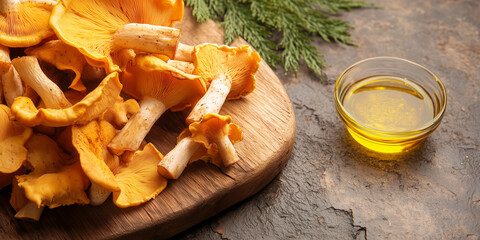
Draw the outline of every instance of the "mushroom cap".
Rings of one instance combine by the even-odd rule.
[[[57,144],[54,140],[47,136],[42,134],[34,133],[26,143],[25,146],[28,150],[27,164],[26,165],[28,169],[32,171],[30,174],[40,174],[54,172],[58,171],[61,167],[68,164],[70,157],[66,154],[63,151]]]
[[[0,45],[4,45],[10,47],[27,47],[35,45],[39,43],[44,39],[54,34],[49,25],[49,20],[53,6],[58,2],[55,0],[46,0],[42,1],[10,1],[2,2],[3,7],[0,7]]]
[[[226,114],[225,116],[213,113],[207,113],[200,122],[195,122],[190,124],[188,130],[183,132],[179,135],[179,140],[190,135],[194,140],[194,141],[202,144],[205,149],[199,149],[200,152],[194,154],[191,160],[194,161],[206,155],[210,157],[212,163],[218,166],[222,166],[222,160],[219,154],[216,140],[226,135],[227,135],[230,140],[233,144],[238,142],[243,139],[239,126],[232,122],[232,118]]]
[[[131,157],[128,162],[121,165],[119,167],[115,172],[115,178],[118,183],[121,190],[118,192],[113,192],[113,200],[116,205],[123,208],[126,207],[136,206],[149,200],[156,197],[167,185],[167,180],[159,175],[157,172],[157,164],[164,156],[155,148],[153,144],[148,143],[143,149],[135,152]]]
[[[109,122],[116,127],[119,128],[123,127],[128,121],[128,117],[138,112],[139,110],[139,106],[138,102],[134,99],[129,99],[125,101],[124,101],[122,97],[118,96],[116,101],[114,105],[106,111],[105,111],[102,118]]]
[[[80,124],[88,122],[99,117],[106,110],[114,104],[121,91],[122,87],[118,78],[118,73],[115,72],[110,74],[102,81],[98,87],[88,94],[79,102],[70,107],[62,109],[55,109],[43,108],[37,109],[29,97],[17,97],[12,105],[12,113],[17,121],[26,126],[34,126],[41,125],[55,127],[66,126],[74,124]]]
[[[126,93],[135,97],[146,96],[152,97],[162,102],[166,107],[172,111],[180,111],[195,104],[205,93],[206,89],[204,83],[199,76],[185,73],[171,66],[161,59],[152,55],[137,55],[135,61],[135,65],[131,65],[127,67],[126,73],[122,75],[122,81],[125,85],[124,90]],[[186,79],[180,80],[172,76],[172,72],[180,75]]]
[[[0,132],[0,173],[11,173],[17,171],[21,167],[23,163],[27,158],[27,150],[24,146],[25,142],[29,139],[33,132],[31,128],[26,127],[19,125],[13,121],[10,120],[11,113],[10,108],[0,103],[0,129],[2,129]]]
[[[75,77],[69,87],[70,88],[79,91],[85,92],[87,90],[79,78],[81,78],[81,74],[86,63],[84,56],[76,49],[64,43],[60,40],[51,40],[38,47],[32,47],[25,50],[25,52],[29,55],[37,57],[38,59],[49,63],[53,65],[57,68],[61,70],[70,70],[75,73]]]
[[[110,0],[106,1],[90,0],[63,0],[53,9],[50,23],[57,36],[67,44],[77,48],[83,54],[92,60],[104,63],[104,68],[109,72],[118,71],[120,67],[113,63],[110,53],[116,51],[113,42],[113,34],[119,28],[129,23],[143,23],[166,26],[172,26],[174,22],[180,21],[183,16],[183,1],[179,0]]]
[[[193,57],[195,68],[193,74],[202,76],[203,81],[204,80],[208,87],[212,81],[220,75],[227,75],[232,81],[231,89],[226,99],[237,99],[250,93],[255,89],[256,85],[255,74],[259,67],[260,58],[257,52],[253,51],[250,46],[246,45],[238,47],[219,46],[215,44],[203,44],[195,46]]]
[[[116,133],[115,129],[109,122],[102,120],[100,121],[92,121],[86,125],[80,126],[77,125],[72,127],[72,142],[79,154],[81,166],[91,182],[95,183],[111,191],[119,191],[120,189],[111,170],[108,165],[117,160],[108,150],[107,146]]]
[[[48,206],[51,208],[68,205],[77,204],[87,204],[90,202],[84,190],[89,186],[89,182],[82,169],[78,161],[71,165],[63,167],[56,172],[43,174],[42,175],[32,174],[16,176],[18,182],[18,186],[24,189],[26,198],[35,203],[37,207]]]

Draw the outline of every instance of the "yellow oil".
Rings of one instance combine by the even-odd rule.
[[[390,135],[386,138],[377,134],[373,134],[354,124],[347,123],[347,128],[355,140],[361,144],[375,151],[392,153],[395,152],[401,152],[406,149],[417,143],[418,139],[411,139],[410,135],[402,135],[403,132],[407,132],[418,129],[429,122],[434,118],[435,112],[433,101],[423,88],[411,81],[399,78],[387,76],[375,76],[358,81],[349,88],[343,98],[342,104],[346,112],[348,112],[347,118],[352,118],[359,124],[375,130],[378,133],[395,133],[394,136]]]

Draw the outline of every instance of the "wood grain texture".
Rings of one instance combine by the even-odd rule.
[[[0,191],[0,235],[5,238],[32,239],[104,239],[155,236],[155,238],[168,238],[212,216],[259,191],[277,175],[289,159],[293,147],[295,132],[295,118],[291,103],[281,83],[271,69],[262,61],[257,75],[257,88],[253,93],[242,99],[227,102],[219,113],[231,115],[234,122],[241,127],[244,140],[235,145],[241,160],[230,168],[221,169],[209,164],[198,162],[188,166],[180,178],[181,179],[169,181],[167,188],[155,199],[137,207],[122,209],[115,206],[110,198],[102,206],[71,206],[45,210],[39,223],[32,223],[13,219],[14,211],[9,205],[10,188]],[[173,113],[167,112],[156,124],[147,137],[147,141],[153,142],[160,152],[165,154],[175,146],[177,136],[186,126],[184,122],[187,112]],[[186,9],[184,20],[178,26],[182,31],[182,42],[188,44],[196,44],[207,42],[222,44],[223,40],[223,33],[219,26],[212,22],[198,24],[193,21],[190,11]],[[240,40],[233,44],[246,44]]]

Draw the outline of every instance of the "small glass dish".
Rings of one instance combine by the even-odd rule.
[[[348,131],[355,140],[362,145],[377,152],[392,153],[404,152],[420,143],[439,126],[445,112],[447,101],[446,91],[444,85],[431,71],[420,65],[404,59],[393,57],[375,57],[360,61],[347,68],[338,78],[335,87],[335,98],[337,113],[346,126]]]

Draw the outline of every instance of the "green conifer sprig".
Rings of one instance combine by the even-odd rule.
[[[332,41],[349,45],[354,45],[354,41],[350,37],[349,31],[352,27],[345,21],[332,18],[328,13],[336,13],[366,6],[373,6],[370,4],[362,1],[340,0],[186,0],[186,5],[192,7],[193,14],[200,23],[212,19],[219,22],[225,30],[225,43],[229,44],[238,37],[242,37],[257,50],[263,59],[271,66],[283,65],[286,73],[292,70],[297,75],[299,63],[303,59],[309,69],[321,76],[322,69],[325,65],[322,54],[312,44],[313,36],[319,36],[326,41]],[[282,37],[274,41],[272,37],[273,32],[279,32]]]

